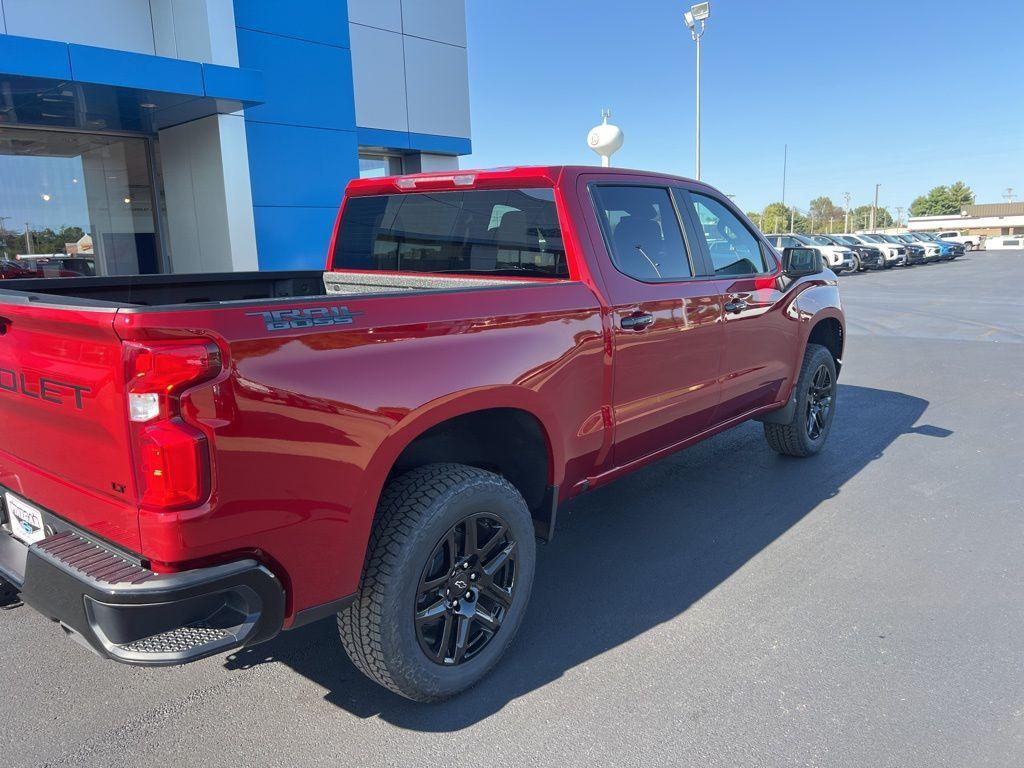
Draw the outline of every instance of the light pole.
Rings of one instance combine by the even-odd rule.
[[[693,5],[689,11],[684,12],[684,20],[691,33],[692,38],[696,44],[696,114],[695,137],[695,177],[698,182],[701,178],[701,39],[705,31],[705,25],[710,13],[710,2],[704,2]]]
[[[844,231],[849,232],[850,230],[850,203],[851,195],[849,192],[845,192],[844,195],[846,205],[844,225]]]
[[[902,217],[904,209],[903,207],[898,206],[896,207],[897,213],[897,219],[896,224],[897,228],[902,228]]]

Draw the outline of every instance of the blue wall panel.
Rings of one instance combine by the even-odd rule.
[[[347,5],[346,0],[300,0],[296,2],[283,2],[279,0],[236,0],[234,8],[236,27],[349,48],[349,35]]]
[[[210,97],[256,103],[264,101],[265,97],[265,87],[262,73],[256,70],[239,68],[203,63],[202,68],[205,93]]]
[[[276,207],[254,206],[256,236],[258,244],[260,268],[264,270],[323,269],[327,260],[327,252],[337,212],[336,208],[292,207]]]
[[[83,45],[69,44],[72,78],[82,82],[120,86],[178,94],[201,96],[205,95],[201,63]]]
[[[62,43],[8,35],[0,35],[0,73],[23,76],[67,80],[71,80],[71,70],[67,43]]]
[[[250,157],[273,159],[261,165],[259,173],[252,175],[252,189],[254,206],[322,206],[335,207],[340,204],[345,184],[351,178],[358,175],[358,143],[354,132],[268,124],[250,121],[247,125],[247,141]]]
[[[261,71],[264,77],[265,103],[245,110],[247,138],[260,269],[320,268],[325,264],[334,219],[347,181],[358,175],[358,141],[356,132],[353,77],[348,31],[347,4],[344,0],[308,0],[287,3],[276,0],[235,0],[235,10],[240,66]]]
[[[243,67],[261,70],[264,74],[265,104],[246,111],[246,119],[258,121],[352,130],[355,123],[351,57],[348,49],[307,42],[239,28],[238,33],[239,60]]]

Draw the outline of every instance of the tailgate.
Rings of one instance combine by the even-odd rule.
[[[67,308],[31,302],[0,303],[0,453],[0,483],[38,505],[126,547],[138,549],[138,525],[123,379],[122,346],[112,327],[117,308]]]

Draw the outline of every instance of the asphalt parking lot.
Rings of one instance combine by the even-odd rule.
[[[331,621],[321,622],[230,658],[218,657],[178,669],[134,669],[99,660],[65,639],[57,628],[24,607],[0,612],[3,724],[0,728],[0,765],[176,766],[645,765],[1011,766],[1024,760],[1024,307],[1024,252],[973,252],[954,262],[841,277],[849,330],[835,426],[826,450],[811,461],[784,459],[768,450],[757,424],[747,424],[573,502],[553,544],[541,549],[533,601],[521,635],[494,675],[466,695],[442,705],[415,705],[377,688],[355,671],[342,652]]]

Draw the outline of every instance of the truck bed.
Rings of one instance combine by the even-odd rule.
[[[0,282],[0,301],[29,301],[67,305],[118,307],[162,307],[281,299],[371,295],[423,291],[468,290],[501,286],[505,287],[542,282],[517,278],[483,278],[462,276],[363,272],[328,272],[303,271],[217,273],[9,280]],[[59,297],[60,301],[51,301],[47,297]]]

